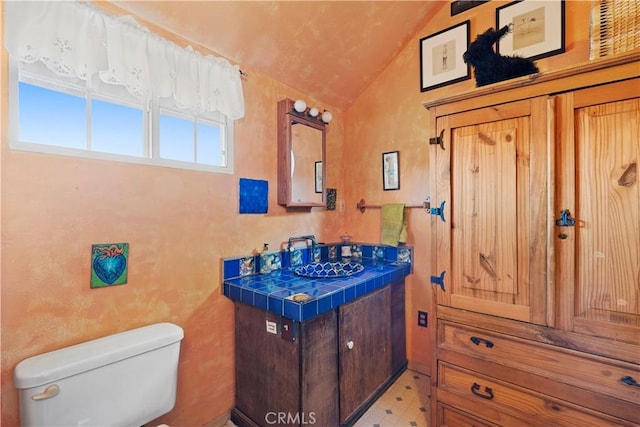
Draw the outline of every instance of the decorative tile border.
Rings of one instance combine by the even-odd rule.
[[[262,254],[249,255],[222,259],[222,270],[223,280],[255,274],[267,274],[280,269],[304,264],[310,257],[310,251],[307,247],[294,250],[291,255],[285,250],[278,252],[269,252],[268,257],[263,259]],[[413,271],[413,247],[395,247],[383,245],[359,244],[352,244],[350,260],[365,259],[374,259],[380,261],[409,263]],[[317,245],[313,258],[314,262],[327,261],[341,260],[341,244]]]

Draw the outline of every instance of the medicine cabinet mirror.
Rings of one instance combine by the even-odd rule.
[[[293,107],[294,102],[288,98],[278,102],[278,204],[290,208],[302,208],[321,207],[325,205],[325,176],[326,166],[325,157],[326,135],[325,123],[303,113],[298,113]]]

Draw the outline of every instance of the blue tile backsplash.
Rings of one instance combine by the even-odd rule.
[[[299,248],[290,254],[286,250],[279,253],[269,252],[273,257],[269,258],[268,274],[260,262],[266,257],[259,255],[250,255],[223,259],[223,294],[229,298],[299,321],[304,321],[364,295],[389,283],[401,280],[412,272],[413,247],[394,247],[381,245],[351,244],[351,256],[348,261],[362,263],[365,268],[362,272],[352,276],[316,279],[298,276],[289,268],[309,261],[340,260],[341,244],[318,245],[320,250],[313,253],[308,248]],[[294,301],[293,297],[302,294],[309,299],[301,301]],[[274,256],[279,261],[273,264]]]

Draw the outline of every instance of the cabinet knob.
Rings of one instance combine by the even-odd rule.
[[[347,341],[346,345],[347,349],[349,349],[350,350],[354,348],[354,341],[352,340],[348,340],[350,341]]]

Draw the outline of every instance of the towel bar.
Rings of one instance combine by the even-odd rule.
[[[367,205],[364,199],[361,199],[357,204],[357,209],[362,213],[364,213],[367,208],[380,208],[383,206],[381,205]],[[405,208],[415,208],[430,209],[430,200],[426,200],[420,204],[417,204],[405,205]]]

